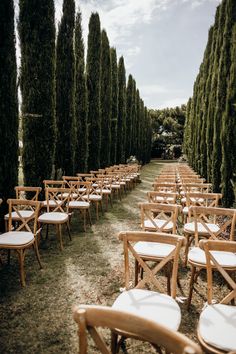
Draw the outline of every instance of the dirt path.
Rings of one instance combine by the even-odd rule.
[[[18,265],[16,257],[12,257],[12,264],[0,269],[0,354],[21,353],[27,354],[38,353],[76,353],[78,347],[77,343],[76,326],[72,318],[72,306],[81,303],[110,305],[119,293],[119,289],[124,285],[122,245],[117,238],[117,233],[122,230],[140,230],[140,221],[138,203],[146,200],[146,192],[150,190],[154,178],[164,165],[155,161],[142,168],[142,183],[124,197],[121,202],[115,202],[112,208],[101,217],[86,234],[82,232],[82,228],[75,216],[72,223],[72,230],[73,242],[69,242],[65,235],[65,248],[63,252],[59,252],[53,229],[51,230],[49,240],[45,241],[39,246],[44,268],[40,271],[32,253],[27,254],[25,265],[27,280],[27,285],[24,289],[20,288],[18,276]],[[193,308],[189,314],[183,307],[183,318],[181,330],[194,338],[195,334],[196,319],[199,312],[199,306],[202,306],[203,301],[199,296],[193,299]],[[151,353],[150,347],[142,346],[135,344],[128,344],[130,353]],[[189,272],[184,268],[181,272],[181,280],[183,288],[188,287]],[[90,353],[96,353],[95,349],[91,349]]]

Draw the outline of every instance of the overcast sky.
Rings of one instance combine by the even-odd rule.
[[[110,45],[116,47],[118,57],[124,55],[127,76],[131,73],[135,79],[142,98],[148,108],[159,108],[172,107],[185,103],[192,94],[193,84],[202,60],[207,41],[209,27],[213,24],[216,8],[221,0],[75,0],[77,8],[81,8],[84,33],[84,40],[86,45],[88,32],[88,24],[91,13],[96,11],[100,14],[101,25],[107,32],[110,41]],[[62,13],[62,0],[55,0],[57,22],[60,18]]]

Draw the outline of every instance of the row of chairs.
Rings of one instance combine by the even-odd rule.
[[[168,166],[158,178],[158,182],[154,182],[154,189],[157,183],[161,184],[162,190],[155,190],[155,199],[148,203],[140,203],[141,217],[141,226],[144,231],[128,232],[120,232],[119,239],[123,242],[124,248],[125,282],[125,291],[121,293],[115,301],[111,309],[105,309],[103,321],[96,321],[96,307],[82,305],[75,311],[74,316],[79,325],[80,345],[81,353],[86,353],[87,344],[85,328],[86,327],[100,349],[103,353],[107,353],[100,344],[99,335],[95,327],[108,325],[112,330],[111,353],[117,353],[124,337],[130,337],[148,340],[146,336],[138,332],[135,324],[124,327],[123,323],[119,322],[120,316],[139,316],[135,321],[148,332],[145,321],[151,321],[150,330],[156,325],[165,327],[168,332],[177,334],[181,319],[180,307],[176,301],[176,294],[178,279],[178,264],[181,257],[181,249],[184,248],[187,261],[191,266],[192,270],[189,295],[187,307],[189,307],[192,295],[193,283],[197,277],[194,269],[207,269],[207,305],[200,315],[197,333],[200,344],[205,352],[217,353],[236,352],[235,328],[236,308],[231,302],[236,299],[236,284],[233,277],[236,267],[236,243],[233,239],[235,226],[235,210],[212,206],[210,201],[213,196],[208,198],[208,205],[198,205],[201,191],[197,189],[196,184],[203,186],[204,180],[199,177],[186,165],[180,165],[176,170],[176,166]],[[229,293],[223,296],[218,305],[213,302],[213,274],[215,270],[219,271],[229,288]],[[158,275],[164,269],[167,276],[167,296]],[[187,220],[183,220],[180,216],[188,198],[192,198],[189,206]],[[152,341],[155,347],[162,345],[166,346],[166,337],[163,333],[163,342],[156,333],[157,343]],[[190,197],[184,183],[186,179],[195,185]],[[129,275],[133,273],[129,263],[132,255],[135,260],[134,281]],[[118,310],[114,315],[119,319],[115,322],[109,321],[109,311]],[[178,352],[175,340],[171,338],[168,344],[172,345],[171,351]],[[190,347],[193,352],[199,352],[199,348],[191,342]],[[173,193],[177,194],[175,204],[169,203]],[[155,286],[159,292],[143,289],[147,284],[150,290]],[[175,191],[168,189],[168,184],[174,184]],[[189,252],[189,247],[192,241],[196,242],[194,246]],[[148,197],[153,196],[153,192],[149,192]],[[93,321],[90,320],[90,314],[93,314]],[[181,352],[187,351],[181,346]],[[88,321],[86,316],[88,312]]]
[[[113,196],[113,191],[121,190],[124,192],[134,187],[139,180],[140,174],[140,165],[117,165],[104,170],[94,171],[89,174],[79,174],[76,176],[65,176],[61,181],[49,180],[44,180],[45,192],[45,201],[37,201],[42,190],[40,187],[25,187],[19,186],[15,187],[16,195],[16,199],[8,199],[9,213],[5,215],[5,233],[0,235],[0,249],[4,249],[8,251],[8,262],[10,262],[10,251],[15,250],[18,254],[20,269],[20,275],[21,285],[25,287],[25,279],[24,262],[26,251],[33,246],[40,268],[42,268],[39,253],[38,245],[40,240],[42,228],[45,224],[47,227],[47,236],[49,225],[55,225],[56,229],[56,233],[61,250],[63,249],[62,226],[66,226],[70,241],[71,239],[70,224],[73,210],[78,210],[83,214],[84,222],[84,229],[86,232],[86,216],[87,214],[91,225],[90,206],[93,202],[96,206],[96,215],[98,219],[98,205],[102,206],[103,197],[109,195],[111,201]],[[106,193],[110,190],[110,194]],[[121,199],[121,191],[119,193]]]

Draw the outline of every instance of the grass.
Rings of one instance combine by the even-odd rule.
[[[27,284],[25,288],[20,288],[17,258],[13,254],[11,265],[6,265],[6,258],[3,253],[4,266],[0,268],[0,352],[4,354],[17,353],[31,354],[64,353],[78,353],[77,327],[72,318],[72,309],[74,305],[83,303],[92,304],[111,305],[124,285],[123,262],[123,252],[122,245],[117,238],[117,233],[122,230],[140,230],[140,221],[138,203],[146,200],[146,192],[152,189],[153,180],[163,166],[163,162],[155,161],[142,168],[142,182],[131,192],[124,196],[121,202],[116,201],[112,207],[95,223],[95,213],[93,213],[93,226],[84,234],[82,224],[74,214],[72,221],[72,243],[64,231],[64,250],[60,253],[54,230],[50,229],[49,239],[41,241],[40,247],[43,269],[39,270],[33,252],[29,251],[25,260],[26,280]],[[180,304],[182,312],[182,322],[180,330],[195,340],[195,336],[197,320],[205,299],[206,287],[205,276],[199,278],[198,288],[200,293],[194,294],[190,312],[186,311],[184,304]],[[150,353],[154,352],[148,345],[127,340],[128,353]],[[180,276],[183,292],[177,295],[187,296],[190,272],[185,268],[180,268]],[[92,343],[88,353],[97,353],[96,349]]]

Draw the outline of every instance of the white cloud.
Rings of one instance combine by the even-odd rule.
[[[161,105],[158,105],[158,109],[167,108],[167,107],[171,108],[172,107],[181,106],[182,104],[186,104],[188,100],[188,98],[184,97],[175,97],[177,98],[170,99],[163,101]]]
[[[144,95],[151,95],[163,93],[167,93],[168,91],[168,89],[166,87],[155,84],[152,84],[148,85],[141,85],[140,88],[140,92]]]

